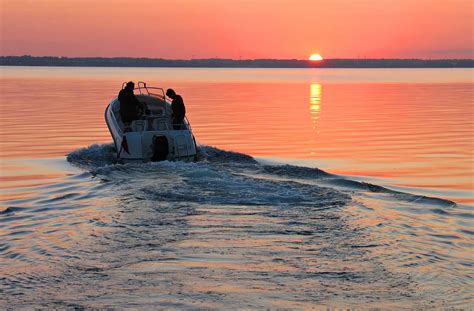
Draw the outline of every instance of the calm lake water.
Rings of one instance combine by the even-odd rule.
[[[468,307],[473,305],[473,272],[474,140],[473,69],[246,69],[1,67],[0,101],[0,307],[128,308],[147,307],[178,308],[287,308],[291,309],[365,307],[396,308]],[[116,165],[112,141],[104,120],[104,109],[126,80],[146,81],[148,85],[174,88],[184,98],[189,118],[200,148],[200,160],[195,163],[170,162]]]

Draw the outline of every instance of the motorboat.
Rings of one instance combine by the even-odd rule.
[[[116,148],[118,160],[122,162],[133,161],[141,161],[146,162],[150,161],[177,160],[194,161],[197,153],[196,141],[193,135],[191,125],[186,117],[182,124],[177,125],[172,123],[172,112],[171,105],[166,99],[163,88],[147,86],[145,82],[138,82],[134,90],[135,95],[138,100],[145,105],[146,109],[137,119],[128,124],[123,123],[119,112],[120,108],[120,103],[117,97],[110,102],[105,111],[105,119]],[[125,83],[122,86],[124,89]]]

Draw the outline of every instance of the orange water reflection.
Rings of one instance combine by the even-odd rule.
[[[311,119],[314,124],[314,128],[317,129],[317,122],[319,118],[319,114],[321,113],[322,88],[321,84],[317,83],[311,83],[310,86],[310,98],[309,103],[310,115]]]
[[[173,86],[185,99],[190,120],[199,143],[262,157],[277,158],[323,168],[335,173],[382,178],[379,182],[413,188],[422,194],[437,190],[438,196],[454,199],[459,202],[474,202],[472,197],[474,166],[472,83],[373,83],[366,81],[356,83],[327,81],[309,82],[296,79],[288,74],[274,81],[265,77],[262,82],[233,80],[220,82],[202,81],[192,82],[189,77],[180,83],[178,77],[167,74],[172,83],[150,77],[148,83],[168,87]],[[49,75],[44,76],[22,74],[15,76],[2,78],[0,126],[0,159],[44,158],[62,156],[75,149],[97,143],[110,143],[111,139],[103,118],[104,110],[110,99],[115,96],[124,78],[116,73],[110,73],[91,80],[71,74],[57,77]],[[9,169],[7,164],[2,164],[2,176]],[[342,75],[345,71],[337,71],[337,75]],[[287,77],[288,83],[280,82]]]

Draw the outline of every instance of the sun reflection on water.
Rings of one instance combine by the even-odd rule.
[[[321,105],[322,95],[322,87],[320,83],[311,83],[310,86],[310,98],[309,102],[310,116],[313,123],[313,126],[316,130],[317,123],[320,116]]]

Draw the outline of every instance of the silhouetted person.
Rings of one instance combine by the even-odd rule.
[[[120,103],[120,115],[123,123],[128,124],[135,120],[139,119],[139,110],[145,111],[145,105],[139,101],[135,96],[133,92],[134,88],[134,83],[131,81],[126,84],[126,87],[119,92],[118,99]]]
[[[178,130],[181,129],[185,115],[186,111],[183,100],[181,96],[175,93],[176,92],[172,89],[168,89],[166,92],[166,96],[167,96],[172,99],[171,107],[172,109],[173,126],[174,130]]]

